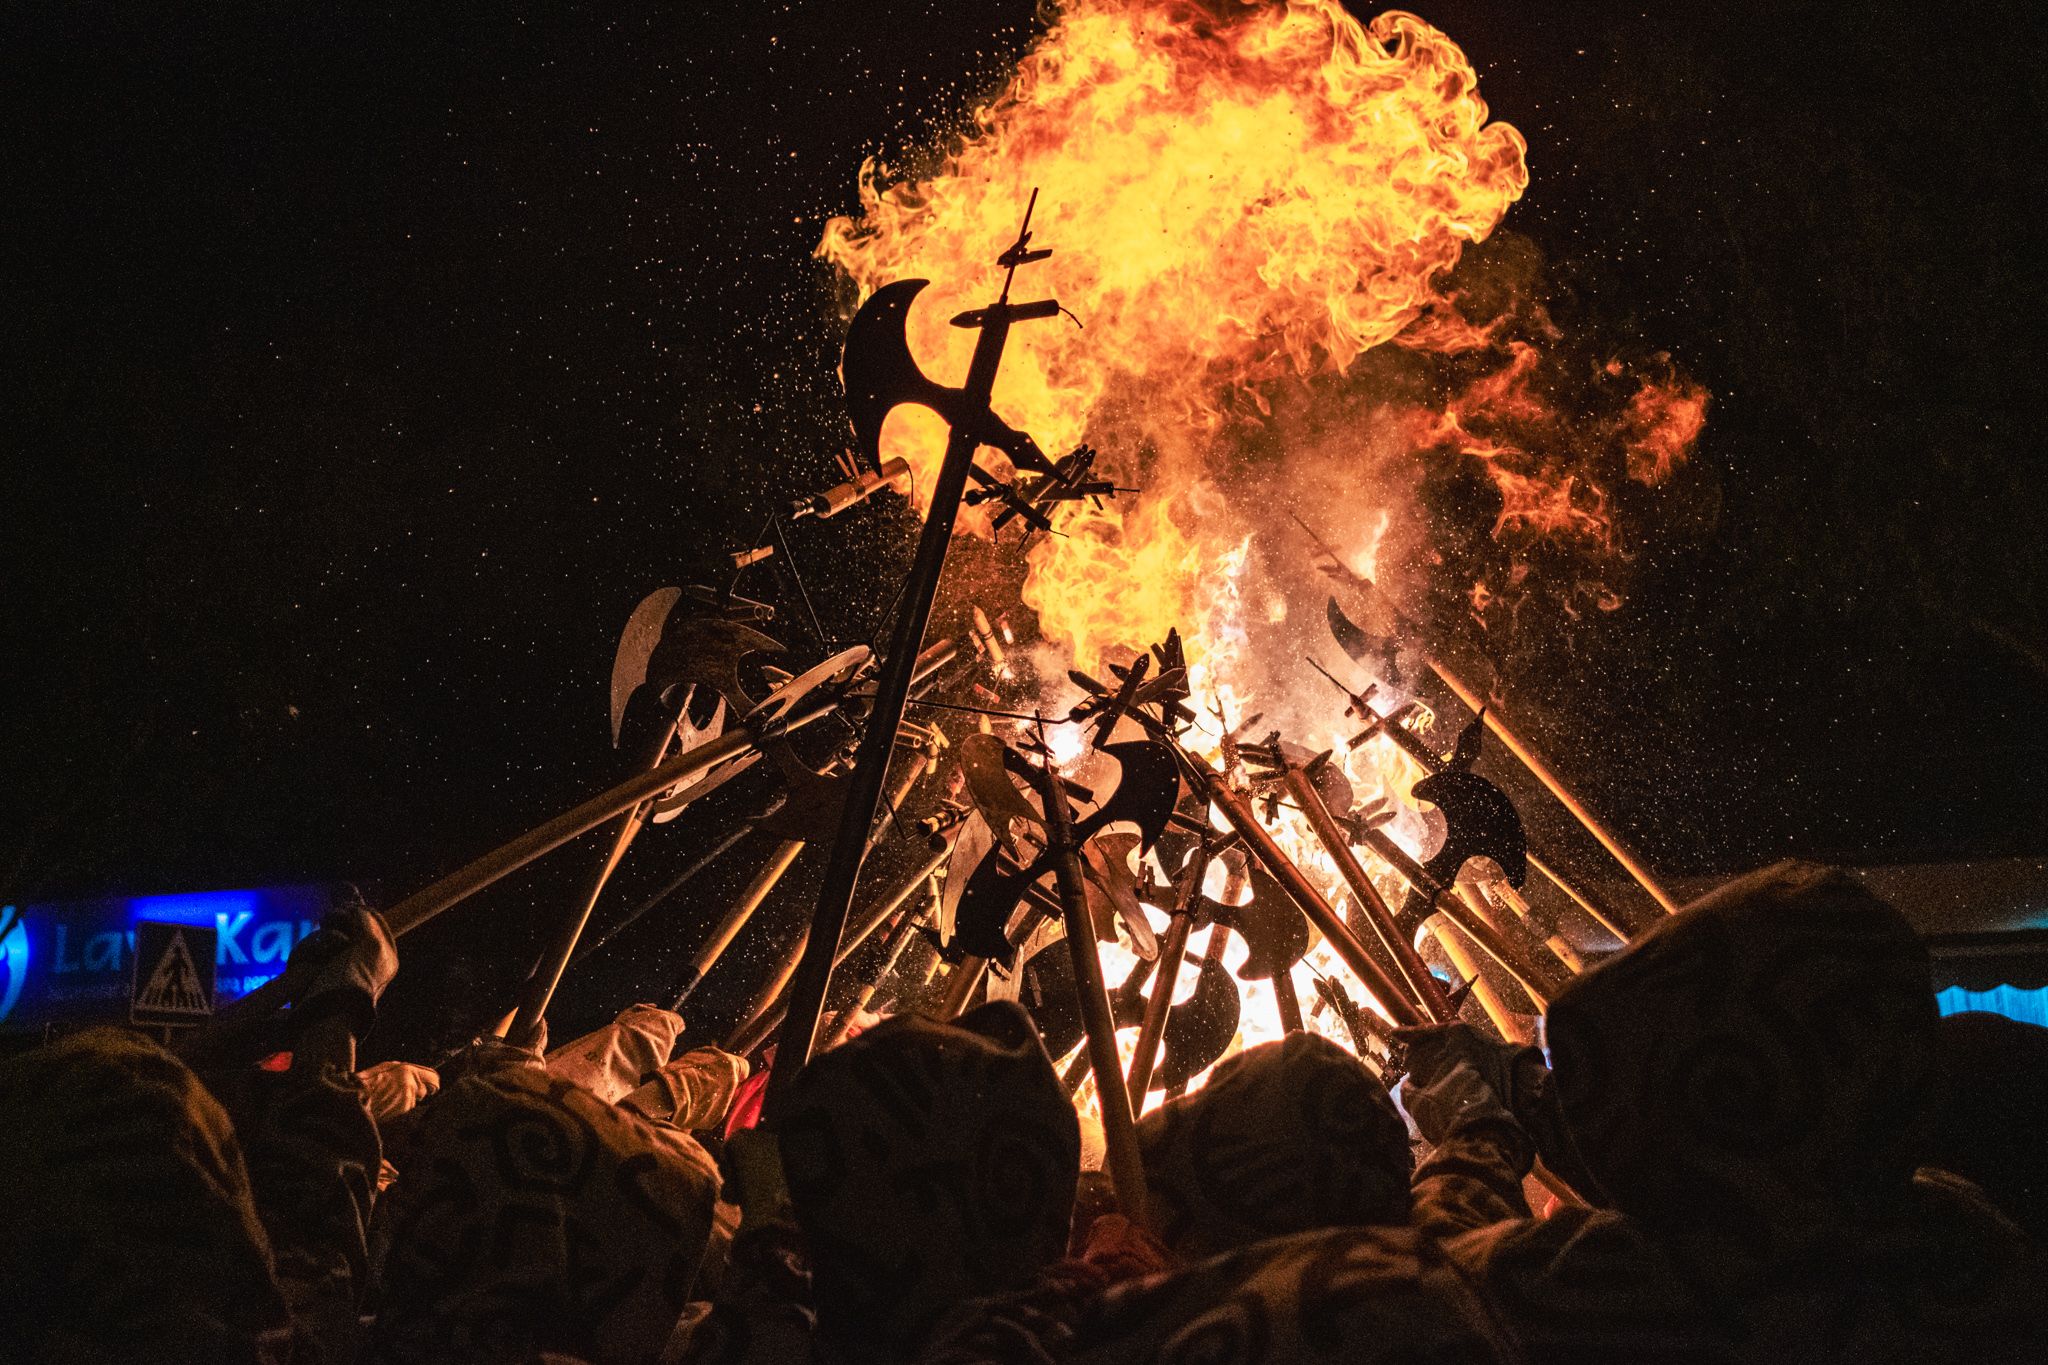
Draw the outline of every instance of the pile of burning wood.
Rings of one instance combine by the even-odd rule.
[[[1432,743],[1423,704],[1380,702],[1381,676],[1353,685],[1309,660],[1338,693],[1348,738],[1317,751],[1206,695],[1177,630],[1108,666],[1109,682],[1071,668],[1062,683],[1080,699],[1055,712],[1040,681],[1012,666],[1015,631],[975,607],[968,643],[925,640],[957,515],[970,497],[1034,535],[1052,530],[1048,508],[1118,495],[1083,447],[1056,461],[992,410],[990,396],[1011,325],[1058,316],[1055,300],[1011,301],[1014,276],[1051,253],[1033,246],[1028,207],[994,300],[951,320],[978,337],[965,384],[953,389],[927,379],[910,351],[905,322],[922,280],[877,289],[849,326],[843,369],[854,441],[845,484],[793,505],[786,520],[836,515],[901,482],[878,442],[886,418],[905,403],[936,411],[950,430],[914,564],[895,605],[886,646],[831,649],[801,673],[775,669],[791,652],[761,629],[775,613],[737,588],[662,588],[639,604],[618,644],[610,697],[615,743],[637,728],[652,735],[633,776],[393,907],[386,918],[401,935],[555,847],[606,826],[609,852],[497,1029],[526,1037],[543,1017],[610,878],[639,835],[765,759],[779,778],[776,802],[738,832],[764,827],[780,840],[740,895],[711,922],[691,924],[692,956],[670,995],[678,1009],[717,966],[807,843],[829,838],[830,863],[808,932],[788,943],[725,1042],[743,1054],[777,1043],[777,1081],[879,1006],[953,1017],[986,994],[1022,999],[1085,1111],[1099,1118],[1110,1177],[1135,1208],[1144,1204],[1132,1122],[1155,1097],[1183,1093],[1245,1042],[1313,1027],[1341,1040],[1390,1082],[1401,1067],[1392,1027],[1471,1017],[1516,1040],[1583,960],[1578,948],[1519,893],[1533,869],[1578,912],[1622,940],[1632,927],[1532,848],[1514,802],[1477,768],[1489,734],[1668,911],[1671,899],[1518,737],[1503,715],[1426,650],[1424,667],[1472,713],[1447,753]],[[1326,570],[1368,627],[1328,597],[1331,636],[1361,673],[1380,673],[1420,636],[1374,586],[1325,547]],[[910,871],[854,907],[866,855],[898,829],[919,847]],[[1358,799],[1353,758],[1379,750],[1409,777]],[[790,557],[784,517],[776,516],[760,547],[740,547],[735,569]],[[878,934],[858,981],[834,972]],[[733,833],[689,867],[664,896],[737,842]],[[1007,475],[976,463],[985,448],[1007,457]],[[827,1003],[838,1005],[833,1032],[820,1039]],[[661,898],[611,923],[609,938]]]

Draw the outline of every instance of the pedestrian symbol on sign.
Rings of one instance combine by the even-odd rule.
[[[141,1024],[189,1024],[203,1022],[212,1014],[215,982],[216,929],[142,921],[136,923],[133,987],[131,997],[131,1021]]]

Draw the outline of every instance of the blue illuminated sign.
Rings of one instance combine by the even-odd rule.
[[[106,899],[83,902],[0,907],[0,1029],[125,1019],[137,920],[209,926],[216,931],[216,1000],[224,1005],[277,976],[297,941],[313,931],[336,899],[336,888],[315,885]]]

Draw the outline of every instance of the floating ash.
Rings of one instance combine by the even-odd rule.
[[[1074,320],[1039,324],[1005,356],[992,408],[1052,456],[1087,445],[1099,453],[1095,474],[1132,493],[1051,504],[1052,533],[1033,536],[1019,593],[1042,637],[1008,656],[1030,659],[1013,704],[1059,716],[1083,699],[1067,670],[1096,674],[1179,627],[1200,724],[1186,742],[1227,764],[1225,733],[1253,716],[1311,754],[1332,749],[1331,779],[1394,840],[1417,859],[1442,839],[1442,817],[1409,794],[1426,767],[1385,736],[1351,746],[1356,729],[1302,656],[1322,653],[1418,733],[1430,724],[1419,663],[1403,671],[1399,646],[1363,672],[1332,649],[1325,609],[1332,588],[1361,576],[1436,600],[1452,574],[1461,609],[1498,634],[1532,603],[1559,619],[1620,604],[1613,580],[1645,529],[1634,508],[1685,464],[1705,422],[1707,395],[1664,357],[1600,356],[1552,319],[1526,243],[1474,260],[1530,182],[1522,134],[1490,116],[1473,68],[1452,39],[1415,15],[1391,11],[1363,25],[1333,0],[1062,0],[1012,76],[910,175],[871,160],[860,173],[861,214],[831,221],[817,250],[861,300],[896,279],[932,280],[908,319],[909,347],[932,380],[958,382],[975,334],[948,321],[1000,291],[999,239],[1036,191],[1040,240],[1055,250],[1033,278]],[[922,497],[946,443],[942,419],[907,405],[888,418],[879,455],[906,462]],[[1352,894],[1322,841],[1284,801],[1261,805],[1279,845],[1338,905]],[[1320,977],[1365,994],[1323,942],[1297,968],[1296,994],[1315,1001]],[[1243,1041],[1277,1030],[1270,982],[1246,994]],[[1453,937],[1432,958],[1454,980],[1470,977],[1471,945]],[[1358,853],[1390,903],[1408,892],[1392,863]],[[1052,737],[1055,759],[1087,776],[1077,728]],[[998,503],[963,510],[962,531],[992,536]],[[1472,893],[1493,915],[1518,916],[1517,902]],[[1487,986],[1476,994],[1502,1015],[1516,996]],[[1334,1010],[1310,1024],[1349,1042]],[[1469,717],[1457,716],[1429,741],[1440,750]],[[1112,979],[1129,964],[1106,945]]]

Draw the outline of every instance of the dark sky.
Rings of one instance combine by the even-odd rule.
[[[11,6],[0,35],[10,143],[4,552],[8,673],[0,892],[12,899],[352,877],[401,894],[609,779],[604,687],[617,628],[645,591],[702,576],[778,500],[829,481],[841,421],[832,374],[841,323],[811,250],[825,216],[849,209],[859,161],[956,114],[1030,34],[1030,3],[852,5]],[[1416,7],[1465,46],[1495,112],[1528,135],[1533,186],[1506,224],[1541,248],[1562,304],[1607,332],[1668,349],[1715,401],[1699,460],[1708,511],[1643,555],[1630,605],[1561,641],[1533,711],[1562,768],[1671,872],[1733,868],[1789,853],[1870,859],[1986,855],[2048,848],[2048,533],[2041,528],[2038,234],[2031,216],[2045,57],[2039,6],[1648,5],[1620,12],[1469,0]],[[429,931],[462,982],[523,970],[536,908],[554,905],[581,866],[508,886]],[[798,553],[857,565],[858,590],[827,601],[828,629],[863,632],[876,584],[907,559],[907,518],[885,512],[814,531]],[[644,889],[715,833],[739,800],[663,831],[623,890]],[[608,984],[644,994],[665,980],[665,961]]]

